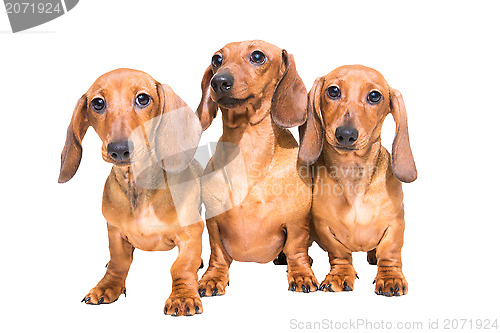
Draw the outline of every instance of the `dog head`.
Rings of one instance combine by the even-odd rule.
[[[357,65],[339,67],[325,76],[317,79],[309,93],[307,122],[301,129],[301,145],[299,153],[299,159],[302,163],[311,164],[315,162],[321,153],[323,144],[331,145],[339,154],[346,154],[353,151],[361,152],[367,149],[375,142],[379,141],[384,120],[387,115],[391,112],[396,123],[396,132],[392,152],[392,165],[395,176],[402,182],[411,182],[416,179],[417,173],[409,141],[407,118],[406,111],[402,97],[398,90],[391,89],[381,74],[375,70],[364,66]]]
[[[172,90],[169,86],[160,84],[147,74],[140,71],[128,69],[118,69],[105,74],[98,78],[90,88],[78,101],[68,128],[66,141],[61,158],[61,168],[59,178],[60,183],[70,180],[76,172],[80,164],[82,153],[82,140],[89,126],[93,127],[102,141],[102,156],[105,161],[118,165],[129,165],[134,152],[134,143],[130,138],[134,130],[141,129],[148,147],[155,151],[158,160],[166,171],[176,172],[185,168],[192,159],[202,131],[198,120],[193,112],[187,106]],[[135,146],[136,156],[139,149]],[[153,138],[151,143],[147,138]]]
[[[228,44],[214,54],[210,65],[206,70],[202,80],[202,99],[197,110],[203,129],[208,128],[216,115],[218,107],[223,111],[223,120],[226,126],[233,128],[238,126],[243,122],[257,124],[270,113],[275,123],[282,127],[291,127],[304,124],[307,113],[307,91],[296,70],[293,56],[273,45],[262,41],[255,40]]]

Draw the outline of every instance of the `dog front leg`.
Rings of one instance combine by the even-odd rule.
[[[202,237],[203,223],[201,222],[183,228],[173,241],[179,250],[178,256],[171,268],[172,282],[172,292],[165,304],[164,313],[172,316],[201,314],[203,311],[201,300],[198,293],[197,272],[201,262],[202,244]]]
[[[223,295],[225,294],[225,287],[229,285],[229,279],[228,272],[232,259],[227,253],[224,248],[221,240],[219,230],[215,218],[209,218],[206,223],[208,231],[211,250],[209,266],[203,276],[200,280],[198,290],[201,297]]]
[[[376,254],[378,270],[374,283],[375,283],[375,294],[387,296],[396,296],[405,295],[408,291],[408,284],[403,274],[402,269],[401,251],[403,244],[404,224],[404,220],[401,220],[396,223],[389,226],[386,230],[379,244],[376,249]]]
[[[311,268],[308,253],[309,229],[309,220],[307,217],[302,221],[297,221],[286,226],[286,240],[284,245],[283,252],[286,256],[287,266],[287,274],[289,289],[291,291],[303,292],[306,293],[318,290],[318,283]]]
[[[317,233],[323,248],[328,252],[330,267],[332,267],[320,286],[320,290],[331,292],[352,291],[354,287],[354,282],[357,277],[357,274],[352,264],[352,251],[342,244],[331,231],[329,227],[324,224],[321,228],[317,228]]]
[[[87,304],[102,304],[111,303],[117,300],[121,294],[126,292],[125,286],[125,282],[133,257],[134,247],[125,239],[121,235],[119,230],[108,223],[108,233],[110,257],[105,275],[95,287],[81,300]]]

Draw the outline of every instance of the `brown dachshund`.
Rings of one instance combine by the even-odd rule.
[[[352,251],[367,251],[369,264],[378,264],[378,272],[375,281],[375,292],[380,295],[395,296],[407,294],[408,284],[402,272],[401,250],[403,245],[404,221],[402,182],[412,182],[418,177],[410,147],[406,111],[401,94],[396,89],[391,89],[381,74],[370,68],[359,66],[342,66],[316,81],[309,94],[307,123],[301,127],[301,145],[298,159],[307,165],[316,162],[313,166],[314,182],[312,211],[313,225],[318,244],[328,252],[331,269],[319,288],[326,291],[351,291],[357,276],[352,264]],[[381,144],[381,133],[383,120],[391,112],[397,125],[391,158],[389,153]]]
[[[82,155],[82,139],[89,126],[93,127],[102,141],[102,157],[107,162],[114,163],[104,189],[102,212],[107,221],[110,257],[106,273],[97,285],[82,300],[88,304],[114,303],[125,290],[125,281],[132,261],[133,251],[137,248],[148,251],[163,251],[178,247],[179,255],[171,269],[173,283],[172,292],[165,305],[164,312],[170,315],[191,315],[202,312],[202,304],[198,294],[197,271],[201,261],[203,223],[198,211],[201,201],[201,187],[199,181],[202,171],[201,166],[191,163],[202,129],[196,116],[176,94],[166,85],[161,85],[146,73],[128,69],[119,69],[100,76],[79,100],[73,114],[67,133],[66,143],[62,153],[62,161],[59,182],[63,183],[71,179],[77,171]]]
[[[309,234],[308,216],[311,204],[311,178],[303,178],[299,175],[297,159],[298,145],[290,132],[284,128],[304,124],[307,113],[307,91],[296,70],[293,56],[273,45],[262,41],[247,41],[228,44],[215,53],[202,81],[202,98],[197,111],[204,130],[210,125],[219,107],[222,113],[223,133],[217,145],[216,151],[205,171],[202,183],[202,194],[207,213],[207,226],[210,240],[211,252],[209,267],[199,282],[200,296],[223,295],[229,282],[228,270],[232,260],[265,263],[272,261],[282,250],[287,257],[289,289],[303,292],[316,291],[317,283],[308,261],[307,249]]]

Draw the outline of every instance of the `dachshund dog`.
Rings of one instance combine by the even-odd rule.
[[[172,292],[164,307],[165,315],[194,315],[202,312],[202,304],[198,293],[197,272],[201,262],[203,222],[198,211],[201,204],[201,190],[200,177],[203,169],[192,160],[202,132],[201,126],[196,116],[169,86],[160,84],[144,72],[128,69],[118,69],[102,75],[78,101],[68,129],[66,143],[63,150],[59,182],[63,183],[71,179],[77,171],[82,155],[82,140],[89,126],[93,127],[102,141],[102,158],[114,165],[104,187],[102,212],[107,221],[110,257],[105,275],[95,287],[81,301],[90,304],[112,303],[125,293],[125,281],[132,261],[133,251],[137,248],[148,251],[163,251],[178,247],[179,254],[171,269],[173,283]]]
[[[316,291],[318,286],[308,260],[309,219],[312,193],[311,188],[312,177],[302,177],[299,173],[297,159],[298,145],[287,128],[304,124],[307,114],[307,91],[296,70],[293,56],[273,45],[262,41],[255,40],[228,44],[216,52],[202,79],[202,98],[197,112],[204,129],[208,128],[220,107],[222,113],[223,131],[214,154],[205,170],[202,182],[202,196],[207,212],[207,221],[211,250],[209,266],[199,283],[199,291],[201,296],[212,296],[225,294],[225,289],[229,282],[228,270],[232,261],[267,263],[275,258],[282,250],[287,257],[289,290],[303,292]]]
[[[401,94],[389,86],[381,74],[370,68],[357,65],[341,67],[316,80],[309,94],[307,123],[300,128],[301,140],[299,161],[305,164],[313,164],[313,201],[312,208],[313,230],[312,234],[319,245],[328,252],[331,269],[320,286],[323,291],[352,291],[357,275],[352,264],[352,251],[368,251],[368,263],[378,265],[378,272],[374,281],[376,294],[388,296],[398,296],[408,293],[408,285],[402,271],[401,250],[403,245],[404,219],[402,182],[412,182],[418,177],[409,141],[406,111]],[[391,157],[389,153],[381,144],[381,133],[383,121],[390,112],[397,126]]]

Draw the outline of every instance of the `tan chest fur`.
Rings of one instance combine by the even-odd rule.
[[[142,189],[134,184],[133,177],[124,181],[114,176],[112,172],[108,178],[105,187],[103,201],[103,214],[109,223],[120,230],[121,234],[135,247],[147,251],[160,251],[169,250],[174,247],[174,239],[182,227],[178,216],[185,217],[184,211],[190,211],[196,217],[191,223],[198,222],[202,225],[201,218],[198,213],[199,201],[199,184],[190,184],[194,188],[189,190],[182,205],[178,207],[175,206],[169,188],[152,190]]]
[[[171,236],[172,232],[175,227],[161,219],[160,219],[152,206],[147,206],[133,216],[131,218],[124,226],[122,232],[133,245],[144,250],[152,251],[159,250],[168,250],[174,247]]]
[[[394,207],[394,201],[386,187],[394,185],[387,183],[386,172],[388,164],[384,164],[373,176],[371,180],[363,184],[347,180],[339,181],[325,175],[321,175],[315,179],[315,192],[313,196],[313,206],[312,210],[314,222],[317,228],[322,228],[332,234],[340,242],[352,251],[369,251],[377,246],[391,222],[398,213],[399,207]]]

